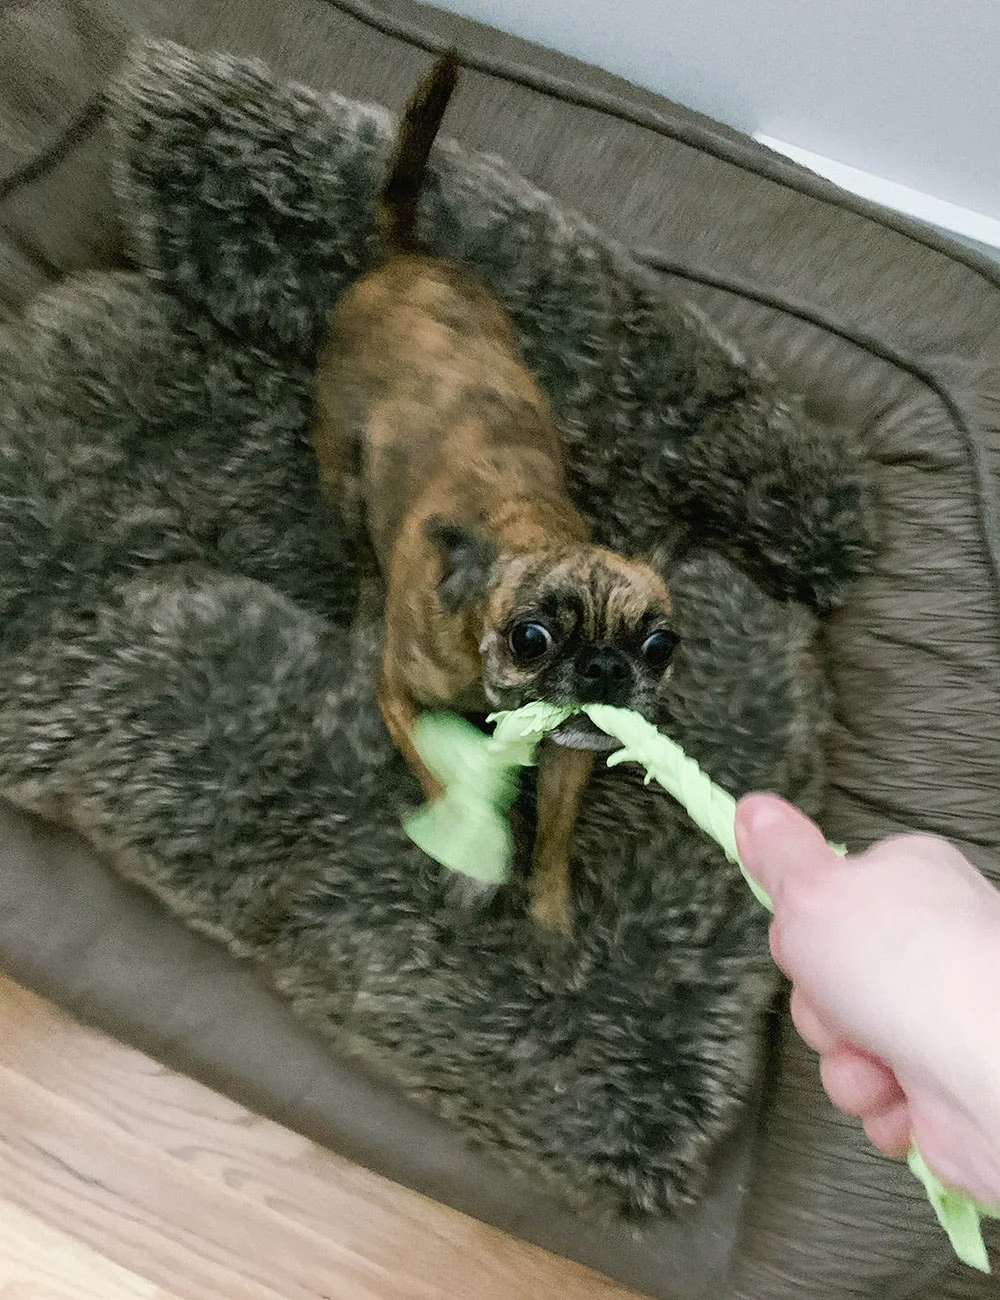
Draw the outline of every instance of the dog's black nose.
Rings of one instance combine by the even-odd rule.
[[[611,647],[604,646],[587,649],[582,653],[577,665],[577,676],[581,692],[580,703],[602,703],[623,705],[632,674],[628,659],[622,652]]]

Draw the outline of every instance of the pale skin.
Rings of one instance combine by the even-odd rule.
[[[903,1156],[914,1139],[929,1166],[946,1185],[967,1192],[989,1206],[1000,1206],[1000,893],[951,845],[932,836],[900,836],[880,842],[864,853],[841,859],[829,849],[821,832],[810,820],[775,795],[751,795],[737,805],[737,846],[748,872],[770,893],[775,909],[770,935],[772,957],[792,982],[791,1014],[799,1034],[819,1054],[822,1082],[833,1104],[860,1120],[870,1141],[887,1155]]]

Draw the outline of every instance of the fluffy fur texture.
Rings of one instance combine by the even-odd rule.
[[[524,859],[530,837],[531,781],[515,816],[523,874],[492,896],[474,895],[408,844],[398,823],[421,795],[384,733],[372,692],[377,645],[353,642],[346,626],[355,591],[335,521],[321,498],[308,442],[313,357],[327,308],[362,260],[391,124],[379,111],[277,84],[259,65],[155,46],[140,51],[117,92],[121,196],[142,272],[80,279],[37,301],[22,327],[0,339],[0,789],[13,801],[74,826],[180,916],[253,960],[311,1027],[383,1071],[412,1096],[579,1207],[666,1213],[697,1194],[714,1147],[735,1122],[759,1061],[763,1012],[775,987],[765,948],[765,918],[735,873],[665,796],[624,769],[598,774],[578,824],[577,930],[558,966],[537,950],[525,912]],[[428,226],[442,252],[467,258],[513,312],[529,360],[552,396],[579,506],[602,541],[628,551],[672,541],[666,565],[682,639],[670,688],[671,733],[728,789],[778,788],[812,809],[820,796],[822,701],[811,652],[815,615],[767,590],[830,604],[865,554],[860,476],[851,448],[803,422],[767,379],[754,374],[600,235],[493,162],[447,147],[436,154]]]

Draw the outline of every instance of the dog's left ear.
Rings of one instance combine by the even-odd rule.
[[[498,556],[498,550],[494,545],[471,530],[434,515],[425,525],[426,536],[439,549],[442,559],[442,574],[439,586],[439,593],[442,605],[450,613],[455,613],[485,598],[489,587],[492,570]]]

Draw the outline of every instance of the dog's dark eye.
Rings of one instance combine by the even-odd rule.
[[[553,643],[552,635],[544,625],[536,622],[524,621],[515,625],[511,631],[508,638],[511,651],[518,660],[525,663],[539,659],[549,650]]]
[[[644,642],[641,648],[643,658],[649,667],[656,670],[664,669],[669,663],[678,641],[677,636],[672,632],[665,630],[658,630],[650,635]]]

